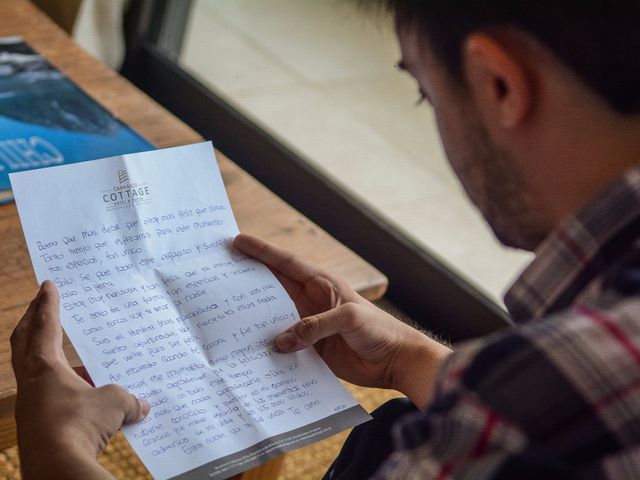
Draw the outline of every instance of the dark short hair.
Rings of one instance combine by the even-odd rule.
[[[465,38],[473,32],[498,28],[513,27],[526,32],[547,47],[589,87],[606,100],[609,105],[620,113],[631,114],[640,113],[640,0],[360,0],[361,5],[383,7],[396,14],[401,25],[412,24],[419,28],[429,41],[429,46],[456,79],[463,80],[462,63],[462,47]]]

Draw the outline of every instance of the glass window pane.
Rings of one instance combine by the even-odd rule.
[[[470,204],[449,167],[441,147],[433,115],[426,103],[416,108],[417,87],[410,77],[394,68],[399,52],[390,20],[371,16],[359,11],[350,0],[195,0],[193,6],[180,61],[182,67],[329,176],[334,182],[364,201],[394,226],[426,247],[493,299],[500,302],[503,291],[514,276],[530,258],[529,254],[509,250],[499,245],[477,211]]]

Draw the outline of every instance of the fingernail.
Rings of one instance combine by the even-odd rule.
[[[38,292],[38,296],[41,296],[43,293],[48,283],[52,283],[51,282],[50,280],[45,280],[40,286],[40,288]]]
[[[146,417],[147,416],[149,412],[151,407],[150,403],[146,400],[142,399],[138,399],[141,405],[142,409],[142,415],[141,419]]]
[[[297,342],[295,335],[290,332],[285,332],[275,338],[275,345],[278,349],[278,351],[284,352],[289,351],[295,347]]]

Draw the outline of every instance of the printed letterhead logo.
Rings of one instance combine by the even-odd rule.
[[[142,205],[150,204],[152,200],[150,187],[148,183],[131,182],[127,169],[117,171],[117,185],[107,190],[102,190],[102,201],[104,202],[106,210],[109,211],[124,208],[136,207]]]
[[[118,172],[117,172],[119,184],[128,183],[129,181],[129,175],[127,171],[128,170],[118,170]]]

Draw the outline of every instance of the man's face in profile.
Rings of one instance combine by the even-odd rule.
[[[490,138],[489,131],[475,105],[469,88],[461,82],[454,79],[444,66],[431,52],[426,37],[416,28],[398,22],[397,31],[402,53],[401,68],[405,69],[416,79],[422,95],[433,106],[439,130],[449,162],[471,200],[479,209],[499,240],[505,245],[528,250],[534,250],[547,233],[538,231],[532,218],[532,209],[526,202],[524,178],[516,168],[509,154],[496,146]]]

